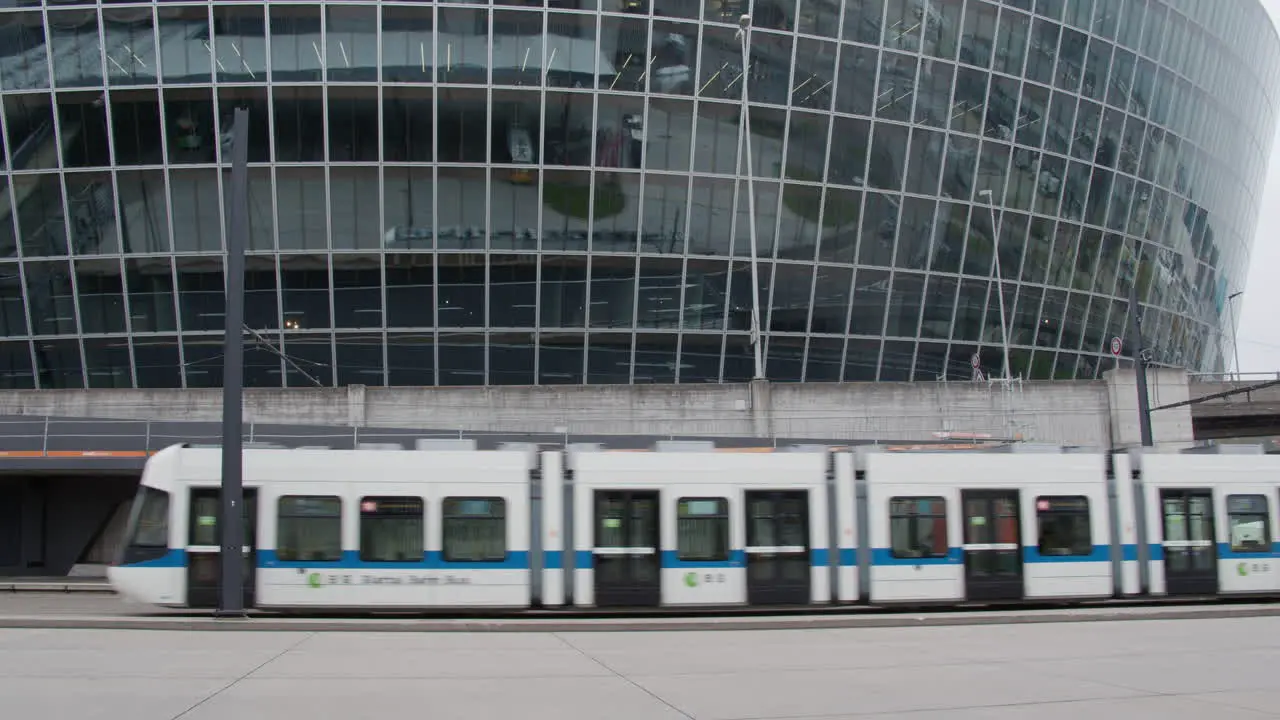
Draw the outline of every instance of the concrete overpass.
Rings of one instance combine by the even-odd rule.
[[[1213,440],[1280,436],[1280,373],[1236,375],[1224,380],[1221,376],[1207,377],[1191,377],[1189,384],[1189,399],[1180,403],[1170,403],[1155,409],[1160,412],[1178,409],[1185,404],[1191,408],[1195,439],[1200,440]]]

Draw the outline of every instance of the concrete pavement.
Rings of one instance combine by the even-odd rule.
[[[0,630],[0,691],[5,717],[80,720],[257,720],[414,716],[442,720],[481,720],[491,718],[614,720],[839,720],[843,718],[1088,718],[1237,719],[1280,717],[1280,690],[1273,672],[1280,660],[1280,617],[1230,619],[954,627],[880,628],[751,632],[521,633],[132,632],[95,630]]]
[[[470,633],[625,632],[781,630],[1044,624],[1280,617],[1280,603],[1221,603],[1194,605],[1175,603],[1135,606],[1111,603],[1048,609],[994,609],[918,611],[846,607],[819,607],[810,612],[791,614],[762,614],[731,609],[715,615],[683,615],[673,612],[644,615],[597,611],[585,616],[568,609],[512,612],[500,617],[441,613],[355,614],[344,616],[321,612],[311,616],[253,612],[249,619],[215,619],[210,611],[157,608],[133,604],[117,596],[56,593],[0,594],[0,628],[268,632],[433,632]]]

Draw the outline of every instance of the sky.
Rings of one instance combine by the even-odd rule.
[[[1276,317],[1280,305],[1280,285],[1271,274],[1280,270],[1280,136],[1274,141],[1260,215],[1250,261],[1250,267],[1244,294],[1236,300],[1235,309],[1239,312],[1237,338],[1239,369],[1242,373],[1280,373],[1280,318]],[[1274,22],[1280,22],[1280,0],[1262,0]]]

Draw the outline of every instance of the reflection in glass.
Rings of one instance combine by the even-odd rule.
[[[279,221],[279,245],[281,250],[318,250],[328,247],[327,231],[328,227],[325,176],[321,169],[281,167],[276,171],[277,210]]]
[[[46,261],[42,262],[28,262],[23,265],[26,278],[28,308],[31,318],[33,335],[73,335],[78,331],[70,264],[66,261]]]
[[[174,235],[174,250],[181,252],[200,251],[217,253],[221,248],[221,213],[218,192],[218,176],[213,170],[183,170],[170,172],[169,181],[173,211]]]
[[[132,388],[133,384],[128,337],[113,337],[111,338],[86,338],[84,342],[85,367],[89,388]]]
[[[133,340],[133,354],[138,388],[178,388],[182,386],[182,365],[180,361],[178,338],[171,336],[135,336]]]
[[[22,280],[19,265],[15,263],[0,264],[0,337],[21,337],[27,335],[27,323]],[[12,347],[9,343],[0,347]]]
[[[41,389],[79,389],[85,387],[81,363],[79,342],[75,340],[39,340],[34,343],[37,377]]]
[[[336,378],[338,386],[359,385],[384,385],[383,356],[383,337],[379,334],[337,334],[335,342],[337,369]]]
[[[158,165],[163,163],[163,144],[157,140],[162,132],[158,94],[154,89],[141,90],[113,90],[109,95],[113,142],[116,165]]]
[[[57,94],[57,110],[59,128],[61,136],[63,167],[104,167],[110,165],[109,145],[105,101],[105,96],[98,92],[74,92]]]
[[[382,8],[381,21],[382,61],[382,73],[384,82],[409,82],[428,83],[433,81],[435,57],[433,42],[434,13],[432,7],[401,7],[389,5]]]
[[[483,9],[440,7],[437,14],[436,49],[437,82],[448,83],[485,84],[488,80],[489,53],[489,10]]]
[[[159,9],[158,16],[160,41],[164,49],[162,75],[165,84],[194,83],[206,83],[210,81],[212,72],[211,47],[206,40],[195,40],[208,37],[210,12],[208,6],[166,6]]]
[[[292,362],[285,363],[285,383],[287,387],[328,387],[333,385],[333,370],[331,341],[328,334],[298,333],[285,333],[282,350]]]
[[[214,123],[213,95],[208,88],[184,88],[174,89],[166,88],[163,95],[169,158],[169,163],[209,163],[215,160],[219,140]]]
[[[1035,378],[1089,376],[1108,366],[1105,341],[1124,329],[1126,291],[1135,281],[1145,302],[1147,343],[1158,361],[1210,369],[1224,360],[1212,337],[1226,317],[1215,289],[1240,283],[1266,148],[1267,94],[1248,91],[1278,57],[1249,47],[1273,38],[1241,35],[1239,52],[1261,58],[1249,68],[1213,55],[1205,38],[1236,13],[1190,21],[1155,2],[934,0],[923,9],[876,0],[757,5],[750,60],[743,69],[733,3],[653,1],[636,10],[620,0],[552,4],[455,2],[425,7],[341,1],[325,6],[231,4],[1,10],[0,85],[8,163],[0,192],[14,208],[0,219],[0,257],[26,259],[10,273],[4,323],[10,337],[89,334],[91,341],[45,344],[0,354],[0,378],[25,371],[41,386],[217,386],[221,339],[189,333],[222,332],[221,249],[230,188],[225,176],[234,110],[249,108],[249,315],[307,362],[301,372],[260,347],[246,353],[249,385],[715,382],[747,380],[755,373],[749,334],[752,291],[763,305],[769,378],[780,381],[971,379],[974,354],[988,373],[1001,362],[993,261],[999,251],[1015,371]],[[750,82],[754,187],[744,182],[742,84]],[[1236,98],[1235,133],[1213,135],[1222,97]],[[753,285],[746,261],[753,219],[762,275]],[[1137,276],[1126,270],[1125,247],[1137,247]],[[69,357],[65,374],[47,362]]]
[[[0,43],[0,86],[8,90],[29,90],[49,87],[49,78],[45,30],[41,12],[27,12],[7,13],[5,23],[8,29],[4,43]]]
[[[65,176],[73,253],[79,255],[113,254],[119,252],[119,241],[116,222],[116,212],[119,207],[115,200],[110,173],[70,173]]]
[[[98,16],[95,9],[78,9],[74,10],[59,10],[47,12],[55,85],[60,88],[89,87],[102,85],[103,78],[99,42]]]
[[[213,8],[213,57],[218,82],[266,82],[266,25],[263,7],[247,5],[220,5]],[[199,33],[199,26],[192,23],[192,32]],[[193,60],[193,69],[199,69],[198,60]]]
[[[154,26],[151,9],[144,7],[124,9],[103,9],[102,15],[105,34],[104,53],[106,58],[108,83],[113,86],[154,84],[156,80],[157,66],[155,51]]]
[[[319,87],[276,87],[273,92],[276,161],[281,162],[324,162],[326,145],[324,134],[323,90]]]
[[[27,257],[38,256],[65,256],[67,252],[67,237],[64,219],[62,182],[57,174],[13,176],[13,191],[18,209],[18,221],[23,255]]]
[[[218,91],[218,121],[220,125],[220,136],[218,145],[222,152],[222,162],[230,162],[230,153],[235,132],[233,127],[235,109],[244,108],[249,112],[248,138],[249,136],[248,163],[268,162],[270,158],[270,106],[267,99],[267,90],[263,87],[220,87]]]
[[[176,329],[175,298],[172,272],[170,262],[163,258],[130,258],[125,261],[125,284],[127,289],[131,328],[134,333],[165,331],[171,332]]]
[[[328,93],[328,119],[329,159],[333,162],[359,162],[376,161],[378,157],[378,104],[376,88],[330,86]]]
[[[325,7],[326,61],[327,77],[330,82],[371,82],[377,80],[377,8],[372,6],[344,5],[330,5]]]

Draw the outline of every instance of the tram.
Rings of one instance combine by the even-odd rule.
[[[1280,457],[1257,454],[1096,453],[1038,446],[1006,447],[996,451],[899,452],[807,446],[764,452],[736,452],[698,446],[638,453],[577,446],[548,452],[521,446],[505,449],[336,450],[255,448],[244,450],[244,606],[264,610],[516,611],[521,609],[807,607],[840,605],[919,606],[1069,602],[1118,598],[1280,596]],[[154,606],[210,608],[219,600],[221,450],[176,445],[156,453],[146,466],[118,560],[108,570],[114,589],[132,601]]]

